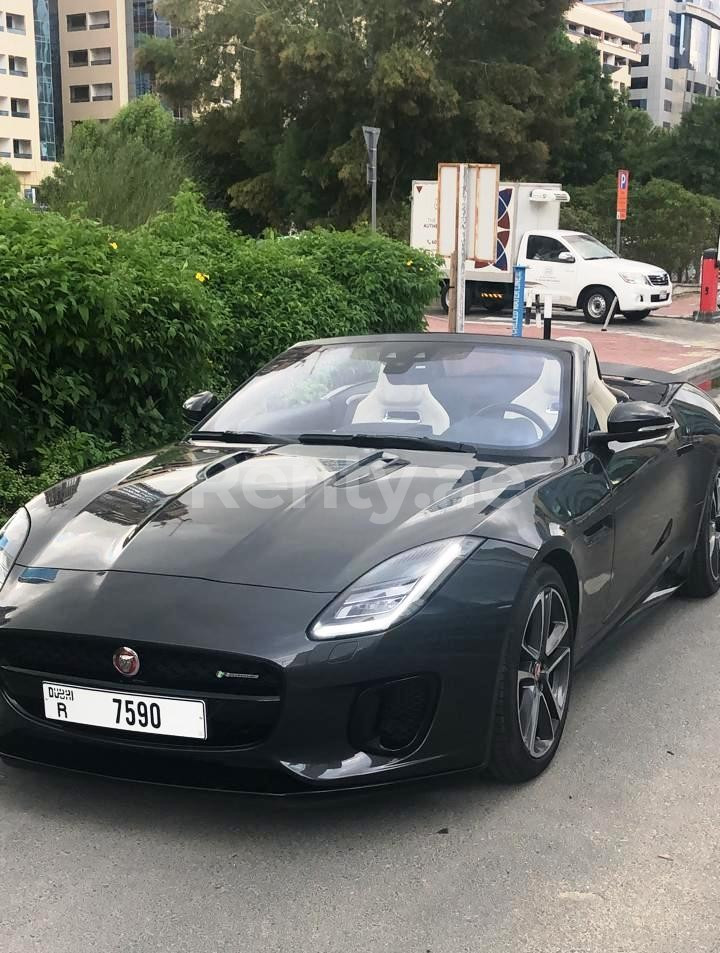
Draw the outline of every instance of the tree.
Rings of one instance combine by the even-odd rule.
[[[567,78],[568,93],[565,104],[566,115],[573,121],[573,133],[554,149],[552,160],[553,175],[562,182],[575,185],[586,185],[596,181],[617,165],[623,142],[622,136],[630,108],[624,98],[613,89],[610,79],[601,70],[597,49],[589,43],[583,42],[573,48],[574,70]],[[563,42],[570,46],[570,41],[562,37]]]
[[[9,164],[4,163],[0,163],[0,205],[8,204],[18,200],[21,186],[19,178]]]
[[[687,188],[708,195],[720,197],[720,168],[718,162],[718,152],[720,148],[720,99],[704,97],[699,99],[689,111],[684,113],[679,126],[666,137],[657,157],[655,173],[678,182]]]
[[[88,121],[76,126],[67,145],[65,159],[41,185],[42,199],[51,209],[67,214],[74,210],[109,225],[129,228],[147,221],[153,214],[169,207],[171,200],[190,173],[190,166],[180,148],[173,117],[153,95],[134,100],[106,124]]]
[[[203,116],[191,127],[197,154],[215,179],[214,196],[228,195],[249,228],[301,226],[330,220],[341,227],[366,216],[368,206],[362,123],[381,126],[380,210],[394,214],[407,199],[412,178],[434,177],[438,161],[467,160],[501,161],[506,176],[543,175],[552,148],[572,127],[563,110],[567,51],[552,46],[570,0],[513,0],[510,30],[506,0],[269,0],[259,6],[255,0],[231,0],[213,7],[199,0],[166,0],[163,13],[184,30],[176,39],[151,41],[138,52],[141,67],[154,70],[161,92],[179,105],[195,101]],[[229,109],[215,105],[236,86],[242,96]]]

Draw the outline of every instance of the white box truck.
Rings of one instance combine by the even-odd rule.
[[[466,265],[466,310],[478,305],[493,310],[512,305],[515,265],[526,265],[526,285],[529,293],[550,293],[554,305],[570,309],[582,309],[587,321],[603,324],[611,308],[630,322],[640,321],[653,311],[668,306],[672,300],[672,287],[668,273],[657,266],[621,258],[593,236],[559,228],[560,208],[570,198],[560,185],[551,183],[506,182],[500,184],[498,195],[497,248],[495,261],[467,260]],[[411,246],[433,253],[437,252],[437,218],[438,190],[436,181],[414,181],[412,187]],[[446,261],[445,274],[441,286],[441,303],[447,313],[449,261]]]

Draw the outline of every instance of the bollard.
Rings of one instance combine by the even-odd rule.
[[[718,290],[718,254],[717,249],[709,249],[703,252],[701,267],[701,294],[699,311],[694,314],[695,320],[701,322],[713,322],[720,319],[717,302]]]
[[[522,337],[523,329],[523,323],[525,312],[525,295],[526,273],[526,266],[517,264],[514,268],[514,280],[513,323],[512,336],[517,337]]]

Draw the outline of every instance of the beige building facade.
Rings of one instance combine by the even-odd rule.
[[[33,4],[32,0],[0,0],[0,162],[9,163],[19,177],[23,188],[35,187],[52,169],[52,163],[42,160],[38,106],[38,91],[36,61],[36,47]]]
[[[129,65],[132,61],[132,22],[127,23],[127,3],[122,0],[58,0],[59,46],[64,131],[65,139],[69,138],[73,125],[86,119],[105,120],[112,118],[129,100]],[[130,52],[128,48],[128,26],[130,31]],[[131,17],[133,4],[129,4]]]
[[[574,5],[565,15],[567,37],[573,42],[578,43],[588,41],[596,47],[601,67],[617,90],[625,90],[630,88],[631,80],[631,69],[640,64],[642,56],[641,52],[642,34],[614,13],[579,2]]]

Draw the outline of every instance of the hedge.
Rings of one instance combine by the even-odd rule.
[[[173,210],[130,232],[113,231],[95,222],[48,213],[39,214],[23,203],[0,204],[0,511],[6,512],[41,486],[121,452],[156,445],[182,433],[181,404],[186,395],[210,386],[224,391],[234,387],[281,350],[301,339],[349,334],[424,330],[424,311],[438,291],[437,262],[403,244],[368,232],[342,233],[320,230],[294,237],[250,240],[232,231],[221,213],[207,211],[189,185],[176,198]]]

